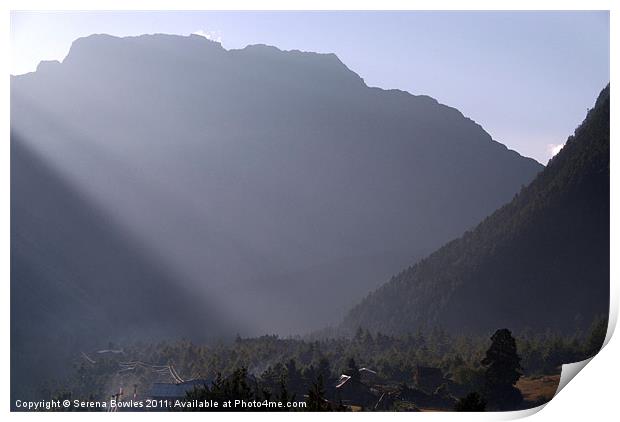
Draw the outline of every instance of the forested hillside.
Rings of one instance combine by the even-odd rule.
[[[487,332],[498,326],[520,329],[528,327],[538,331],[549,329],[568,331],[584,327],[597,315],[607,315],[609,302],[610,155],[609,114],[610,94],[608,85],[600,94],[594,107],[563,148],[529,186],[525,188],[509,203],[492,214],[475,228],[394,277],[351,310],[342,326],[350,332],[360,327],[391,333],[406,333],[425,327],[440,326],[450,331],[467,332]]]

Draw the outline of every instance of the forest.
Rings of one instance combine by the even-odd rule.
[[[593,107],[559,152],[529,185],[523,187],[513,199],[483,220],[475,227],[399,273],[373,292],[349,312],[341,328],[353,331],[359,326],[394,334],[407,332],[411,326],[438,325],[452,331],[473,333],[504,326],[519,329],[533,327],[570,333],[578,321],[585,324],[597,315],[607,313],[609,308],[610,202],[610,89],[608,84],[601,92]]]
[[[210,345],[199,345],[186,340],[125,345],[111,344],[104,350],[86,351],[75,357],[72,373],[63,380],[43,383],[41,394],[49,399],[107,400],[120,389],[132,393],[134,399],[141,400],[152,396],[152,386],[157,383],[172,385],[193,382],[194,387],[188,390],[183,400],[273,400],[277,402],[304,401],[306,408],[293,410],[504,410],[532,407],[550,400],[550,396],[529,397],[526,401],[518,388],[521,379],[523,383],[554,380],[556,387],[561,364],[582,360],[594,355],[600,349],[606,334],[607,320],[601,317],[594,320],[588,330],[564,337],[550,332],[536,335],[527,330],[514,335],[507,329],[499,330],[491,337],[453,336],[439,328],[402,336],[393,336],[358,328],[354,336],[347,338],[309,336],[302,338],[281,338],[276,335],[248,338],[237,337],[234,341]],[[512,363],[499,362],[499,368],[509,367],[509,373],[494,374],[492,353],[499,347],[501,356],[512,355]],[[507,385],[507,398],[492,397],[502,391],[501,385],[489,385],[494,376]],[[498,335],[508,336],[502,341],[497,340]],[[340,385],[345,378],[350,387]],[[423,371],[434,373],[427,378]]]

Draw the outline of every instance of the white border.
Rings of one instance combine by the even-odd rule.
[[[618,2],[601,0],[580,1],[570,0],[561,1],[543,0],[501,1],[479,0],[465,2],[457,0],[419,1],[391,0],[373,1],[361,0],[327,0],[301,1],[267,0],[259,3],[251,0],[217,1],[178,0],[171,2],[160,0],[111,0],[95,4],[91,1],[61,0],[50,2],[39,0],[9,0],[2,3],[4,14],[0,20],[0,29],[3,34],[2,44],[4,51],[0,58],[5,78],[0,86],[4,119],[0,119],[3,138],[0,170],[3,193],[0,223],[3,283],[2,308],[4,315],[2,326],[2,337],[5,341],[1,351],[2,359],[5,363],[4,378],[1,388],[4,411],[8,413],[9,399],[9,307],[10,303],[9,286],[10,227],[9,222],[9,76],[10,69],[9,10],[249,10],[356,10],[554,10],[610,10],[611,52],[618,51]],[[555,420],[608,420],[618,413],[616,377],[620,368],[614,356],[620,356],[617,339],[609,342],[618,317],[618,281],[619,268],[618,241],[620,237],[618,219],[611,219],[611,298],[610,325],[606,340],[607,346],[588,365],[588,370],[580,374],[577,381],[572,383],[547,405],[544,411],[538,412],[541,408],[519,412],[474,414],[452,413],[408,413],[320,414],[321,418],[344,418],[367,419],[379,416],[383,419],[397,419],[417,417],[445,420],[456,418],[460,420],[498,420],[520,418],[535,413],[534,419],[547,418]],[[165,413],[114,413],[119,418],[131,418],[168,419],[173,415]],[[240,414],[188,414],[183,418],[198,419],[213,418],[217,420],[238,418]],[[290,419],[290,414],[257,414],[245,416],[260,420],[281,420]],[[611,116],[612,120],[611,139],[617,134],[618,111],[614,106],[616,96],[612,94]],[[612,216],[618,216],[620,196],[617,190],[611,190],[611,206]],[[52,419],[83,419],[85,414],[55,414],[45,414]],[[618,73],[618,54],[610,54],[612,80]],[[17,419],[39,418],[41,414],[27,413],[12,413],[9,417]],[[620,172],[611,164],[611,180],[613,188],[618,186]],[[313,420],[319,415],[315,413],[301,413],[294,416],[302,420]],[[612,163],[619,163],[618,150],[612,145],[611,151]],[[105,413],[87,414],[94,419],[105,418]]]

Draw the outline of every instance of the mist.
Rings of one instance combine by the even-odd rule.
[[[12,335],[23,334],[25,346],[38,318],[53,322],[45,325],[49,336],[56,330],[71,332],[78,321],[82,328],[76,340],[89,338],[89,344],[144,337],[220,338],[227,335],[302,334],[338,323],[349,308],[398,271],[469,228],[512,197],[544,167],[506,148],[457,110],[426,96],[369,87],[335,55],[287,51],[259,44],[234,51],[199,36],[156,35],[124,38],[95,35],[76,40],[64,62],[42,62],[36,72],[11,78],[12,175],[12,294],[21,299],[33,288],[50,292],[31,301],[35,315],[18,310],[13,318]],[[100,294],[102,283],[115,293]]]

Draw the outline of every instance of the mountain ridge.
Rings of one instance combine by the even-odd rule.
[[[82,49],[85,45],[102,40],[118,42],[125,40],[133,40],[137,41],[144,40],[154,41],[159,38],[174,40],[181,38],[187,38],[209,46],[209,50],[218,50],[222,52],[236,54],[250,51],[272,53],[279,55],[287,55],[325,59],[329,59],[344,69],[351,75],[352,79],[359,80],[367,88],[381,92],[402,95],[420,100],[428,100],[430,104],[434,104],[445,109],[446,111],[455,112],[461,117],[470,121],[477,126],[485,133],[489,135],[489,139],[521,157],[539,163],[533,158],[525,156],[496,140],[477,122],[456,108],[440,102],[432,96],[425,94],[414,94],[406,90],[395,88],[385,88],[367,85],[364,79],[359,74],[352,70],[333,52],[323,53],[295,49],[284,50],[274,46],[262,43],[254,44],[249,44],[242,48],[226,49],[220,42],[208,39],[202,35],[192,34],[186,36],[162,33],[120,37],[103,33],[77,38],[72,44],[68,53],[62,61],[54,60],[45,60],[40,62],[39,66],[49,67],[64,64],[67,59],[71,62],[76,54],[81,54],[75,49]],[[27,75],[11,75],[12,78]]]
[[[401,332],[427,326],[438,325],[451,330],[468,331],[491,330],[501,325],[519,329],[541,327],[569,330],[579,323],[607,313],[609,273],[609,231],[609,85],[606,85],[582,123],[568,139],[563,148],[540,174],[511,201],[483,220],[477,227],[445,245],[416,264],[408,267],[369,295],[349,312],[341,327],[350,332],[358,326],[380,331]]]
[[[44,65],[39,72],[11,78],[11,124],[15,134],[90,197],[95,205],[116,216],[144,244],[150,245],[179,276],[179,283],[196,290],[197,295],[216,296],[224,308],[239,309],[241,319],[256,327],[246,334],[274,331],[286,334],[315,329],[340,318],[343,306],[352,305],[396,267],[414,260],[468,228],[505,201],[542,169],[541,165],[507,149],[461,112],[427,97],[369,87],[334,55],[287,52],[261,47],[230,51],[200,36],[153,35],[133,37],[91,36],[76,41],[62,64]],[[76,255],[84,253],[58,238],[59,246]],[[279,289],[280,300],[273,299],[262,283]]]

